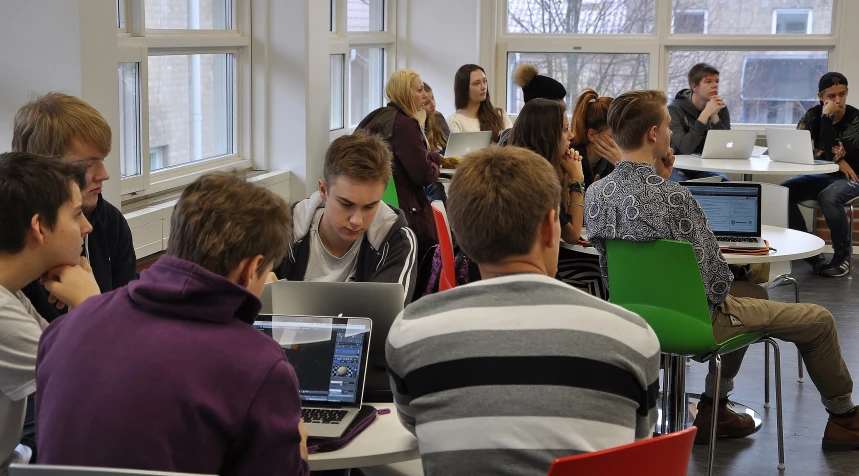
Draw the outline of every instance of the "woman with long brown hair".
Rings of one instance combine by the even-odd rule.
[[[424,128],[430,150],[438,152],[443,152],[447,145],[448,138],[450,134],[450,129],[442,113],[436,110],[436,104],[434,94],[432,89],[428,83],[424,82],[424,89],[428,98],[424,103],[423,108],[426,113],[426,121]]]
[[[467,132],[492,131],[492,142],[497,142],[500,132],[513,126],[512,122],[507,114],[502,109],[494,107],[491,102],[488,90],[488,84],[485,72],[482,67],[474,64],[467,64],[459,68],[454,79],[455,106],[458,110],[448,118],[451,132]]]
[[[616,163],[621,159],[621,152],[619,147],[612,137],[612,131],[607,122],[607,112],[614,98],[608,97],[601,97],[595,90],[588,88],[581,92],[574,106],[571,131],[573,135],[572,147],[583,157],[585,182],[587,186],[613,171]]]

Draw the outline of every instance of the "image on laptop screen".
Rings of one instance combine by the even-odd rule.
[[[690,191],[703,210],[706,216],[711,229],[716,235],[759,236],[760,230],[760,221],[759,217],[760,209],[760,191],[759,186],[733,186],[714,184],[704,184],[698,185],[684,184]]]
[[[287,359],[293,367],[299,381],[299,391],[302,401],[312,405],[314,402],[323,403],[355,403],[360,398],[370,330],[367,319],[330,318],[322,317],[266,316],[261,315],[260,319],[271,319],[254,322],[255,327],[271,337],[280,344]]]

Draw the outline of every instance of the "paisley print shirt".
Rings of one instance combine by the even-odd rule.
[[[662,239],[690,242],[694,248],[711,312],[724,301],[728,293],[733,276],[710,228],[703,211],[687,189],[675,182],[666,180],[657,175],[652,165],[621,161],[612,173],[590,186],[586,191],[585,202],[587,233],[591,244],[600,252],[600,265],[604,281],[607,285],[607,262],[605,256],[605,239],[620,239],[636,241],[651,241]]]

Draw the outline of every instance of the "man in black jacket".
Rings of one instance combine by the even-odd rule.
[[[690,88],[679,91],[668,108],[670,116],[671,146],[677,155],[699,154],[702,152],[708,131],[712,129],[730,130],[730,116],[724,101],[719,95],[719,71],[714,67],[705,63],[700,63],[693,66],[688,73],[688,83]],[[710,172],[674,168],[670,180],[681,181],[718,175],[727,181],[727,175]]]
[[[326,154],[322,179],[319,183],[319,190],[306,199],[293,205],[293,242],[288,251],[287,257],[275,270],[276,277],[293,281],[360,282],[400,283],[404,288],[406,304],[410,302],[415,289],[417,241],[414,232],[408,228],[404,212],[381,201],[392,174],[392,155],[385,141],[377,136],[360,132],[344,136],[333,141]]]
[[[119,210],[101,196],[103,182],[110,178],[105,166],[105,158],[110,152],[112,139],[110,127],[99,112],[79,98],[61,93],[48,93],[26,104],[15,114],[13,132],[12,151],[24,152],[80,162],[86,164],[86,186],[81,192],[84,212],[93,229],[85,238],[82,254],[87,258],[102,293],[121,287],[136,278],[136,259],[129,225]],[[52,303],[49,294],[37,279],[22,290],[38,312],[49,323],[66,312],[65,305]],[[31,396],[22,442],[33,449],[34,459],[36,454]]]

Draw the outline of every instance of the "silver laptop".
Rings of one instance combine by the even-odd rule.
[[[371,319],[361,318],[260,315],[254,326],[271,337],[280,344],[287,359],[293,367],[299,382],[299,392],[302,404],[302,417],[310,438],[340,438],[361,409],[372,324]]]
[[[340,315],[370,318],[373,322],[373,333],[370,345],[370,357],[366,379],[365,399],[370,402],[392,402],[392,396],[385,355],[385,344],[391,325],[404,306],[404,288],[396,283],[363,283],[351,282],[341,283],[289,281],[283,280],[268,285],[268,310],[263,313],[291,315],[336,316]],[[264,310],[266,306],[264,298]]]
[[[751,157],[757,137],[757,132],[750,130],[709,130],[707,133],[703,150],[700,156],[703,159],[748,159]]]
[[[478,132],[453,132],[449,137],[445,153],[445,157],[454,157],[461,158],[467,154],[490,146],[492,131],[480,131]]]
[[[809,130],[766,128],[768,152],[770,160],[774,161],[808,165],[823,164],[828,164],[832,162],[823,160],[814,160],[814,154],[810,131]]]
[[[761,237],[761,185],[752,183],[733,183],[729,182],[717,183],[683,182],[682,184],[690,191],[705,213],[709,225],[719,243],[721,248],[744,249],[763,249],[768,247]]]

